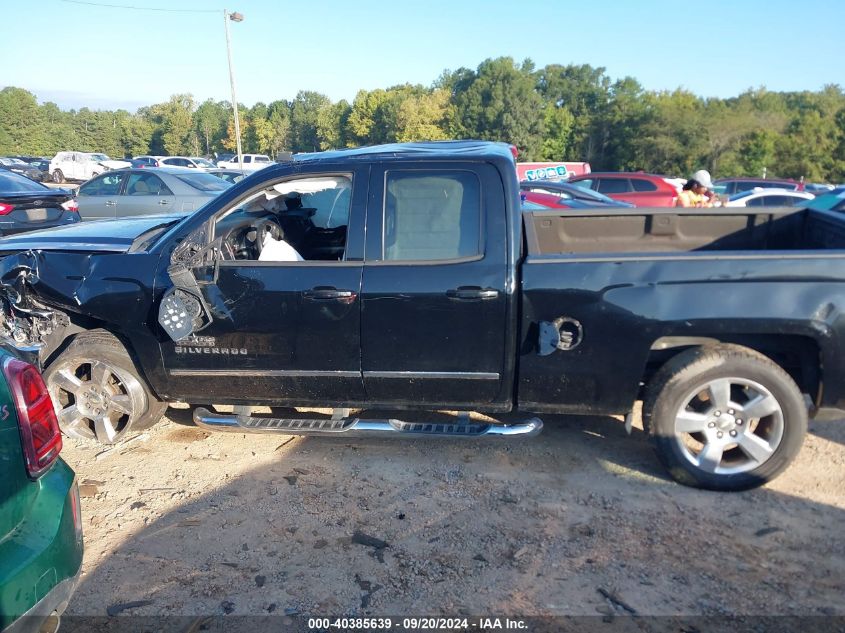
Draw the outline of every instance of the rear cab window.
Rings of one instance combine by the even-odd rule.
[[[481,187],[478,176],[474,172],[453,170],[416,172],[399,170],[391,170],[386,173],[382,244],[382,257],[384,261],[432,261],[455,260],[477,257],[483,255],[481,238],[482,222]]]

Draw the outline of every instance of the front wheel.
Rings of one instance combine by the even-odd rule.
[[[807,427],[807,409],[801,392],[788,374],[768,358],[750,349],[732,344],[687,350],[669,361],[654,377],[644,404],[644,419],[659,458],[674,479],[683,484],[703,488],[728,491],[749,489],[771,481],[791,463],[800,449]]]
[[[147,387],[126,349],[117,338],[103,330],[79,334],[44,371],[44,378],[54,404],[62,433],[72,437],[93,440],[105,444],[117,443],[149,427],[160,419],[166,407]]]

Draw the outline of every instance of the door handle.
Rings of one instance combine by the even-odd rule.
[[[116,206],[116,202],[110,200],[105,202],[105,206],[112,207]]]
[[[499,292],[494,289],[483,289],[479,287],[473,287],[465,286],[450,290],[446,293],[449,298],[459,300],[488,300],[498,298]]]
[[[163,199],[158,201],[158,205],[165,205],[169,204],[169,201],[165,199]]]
[[[350,290],[339,290],[333,287],[317,287],[303,292],[303,296],[307,299],[318,301],[342,299],[344,300],[351,301],[355,299],[356,293]]]

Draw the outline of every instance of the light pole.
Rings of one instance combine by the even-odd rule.
[[[244,16],[236,11],[231,13],[224,9],[224,24],[225,28],[227,52],[229,73],[231,89],[237,152],[239,169],[243,172],[242,152],[240,128],[239,117],[232,60],[229,28],[228,24],[229,20],[236,22],[243,22]]]

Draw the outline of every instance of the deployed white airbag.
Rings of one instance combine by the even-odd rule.
[[[264,239],[263,246],[258,261],[304,261],[301,255],[289,244],[283,240],[276,240],[271,235],[267,234]]]

